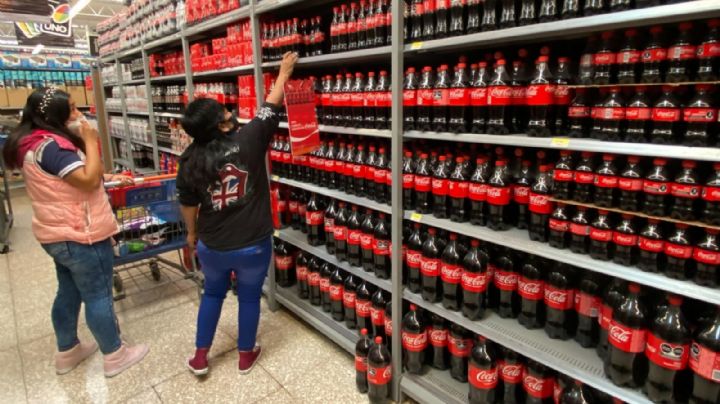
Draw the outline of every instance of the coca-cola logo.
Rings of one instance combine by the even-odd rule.
[[[487,190],[487,193],[488,197],[497,198],[501,196],[503,190],[500,188],[493,187],[489,187]]]
[[[422,268],[423,270],[430,271],[436,271],[438,268],[438,262],[435,260],[422,260],[421,262]]]
[[[678,116],[678,112],[677,110],[667,109],[656,109],[653,111],[656,119],[674,119]]]
[[[430,177],[416,177],[415,180],[416,185],[426,186],[430,185],[431,181]]]
[[[549,198],[545,195],[530,194],[530,204],[537,206],[543,206],[548,204],[549,200]]]
[[[283,257],[281,256],[276,256],[276,266],[280,268],[281,269],[287,269],[291,266],[293,262],[293,258],[290,256]]]
[[[520,291],[528,295],[536,295],[541,293],[541,285],[540,283],[532,282],[527,282],[521,281],[518,285]]]
[[[682,256],[688,253],[690,249],[688,246],[679,246],[671,244],[667,244],[665,247],[665,252],[668,254],[675,256]]]
[[[446,265],[442,265],[441,268],[441,274],[444,278],[453,279],[451,280],[459,279],[461,278],[462,272],[461,268],[456,266]]]
[[[403,345],[407,348],[424,348],[427,343],[427,333],[417,333],[419,334],[411,333],[402,333],[402,339]]]
[[[495,87],[490,87],[489,93],[489,97],[494,98],[510,98],[512,95],[512,90],[510,87],[502,86],[493,86]]]
[[[431,342],[435,345],[445,345],[447,342],[448,337],[448,333],[447,330],[441,329],[433,329],[429,331],[429,335]]]
[[[513,273],[496,272],[494,276],[496,283],[504,285],[516,285],[518,281],[518,277],[517,274]]]
[[[564,305],[567,301],[568,294],[567,291],[555,291],[545,290],[545,299],[551,302],[553,302],[560,305]]]
[[[457,98],[455,99],[464,98],[467,94],[467,90],[465,89],[460,88],[456,89],[451,89],[448,95],[452,98]]]
[[[356,294],[351,292],[344,292],[343,295],[343,301],[346,306],[351,306],[355,304],[356,298]]]
[[[696,249],[695,252],[696,259],[706,262],[713,262],[717,260],[718,260],[719,255],[717,252],[713,252],[701,249]]]
[[[528,389],[533,391],[539,393],[543,392],[544,384],[544,379],[539,379],[535,377],[528,375],[526,375],[524,379],[524,386]]]
[[[505,364],[502,366],[502,370],[503,378],[508,379],[517,379],[521,376],[522,372],[522,365],[511,365]]]
[[[421,260],[422,256],[421,253],[416,252],[412,251],[409,251],[406,256],[407,261],[408,265],[417,267],[417,266],[421,264]]]
[[[489,385],[494,384],[498,378],[498,374],[496,368],[488,370],[479,370],[475,377],[476,381],[482,384]]]
[[[631,332],[621,327],[613,324],[610,328],[609,333],[612,338],[618,341],[625,343],[629,342],[631,336]]]
[[[486,283],[486,277],[482,275],[477,275],[466,273],[462,273],[462,283],[467,287],[472,289],[477,288],[482,288]]]

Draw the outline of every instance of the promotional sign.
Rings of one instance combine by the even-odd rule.
[[[307,154],[317,149],[320,145],[319,129],[315,107],[316,103],[316,97],[312,81],[308,80],[292,80],[285,83],[285,102],[288,119],[288,125],[290,137],[291,151],[294,156]]]
[[[74,47],[74,39],[72,33],[72,28],[70,14],[70,6],[67,0],[47,0],[42,2],[44,6],[43,14],[47,16],[44,22],[15,22],[15,29],[16,35],[19,45],[30,46],[41,44],[47,47]]]

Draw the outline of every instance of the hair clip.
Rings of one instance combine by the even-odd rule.
[[[47,108],[48,107],[50,102],[57,91],[57,87],[53,86],[51,86],[46,89],[44,93],[38,109],[41,113],[47,120],[47,116],[45,116]]]

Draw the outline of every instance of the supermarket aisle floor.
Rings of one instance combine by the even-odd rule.
[[[263,300],[259,339],[265,349],[258,365],[250,375],[244,376],[237,372],[237,354],[233,345],[237,334],[235,323],[237,304],[232,294],[228,295],[211,356],[211,374],[206,380],[198,380],[185,369],[184,361],[193,348],[195,324],[198,300],[194,284],[186,281],[153,290],[148,290],[115,303],[125,339],[130,342],[148,342],[151,347],[150,353],[141,364],[112,379],[106,379],[102,374],[102,356],[98,353],[66,376],[55,376],[52,358],[55,347],[50,315],[50,309],[56,288],[53,264],[30,233],[31,211],[27,197],[19,195],[12,200],[17,222],[11,232],[12,252],[0,257],[0,403],[115,402],[152,403],[208,402],[275,403],[357,403],[367,402],[367,397],[359,394],[354,389],[354,364],[350,355],[286,311],[271,312]],[[81,315],[80,338],[90,339],[90,334]],[[141,291],[152,285],[152,280],[148,279],[136,285]]]

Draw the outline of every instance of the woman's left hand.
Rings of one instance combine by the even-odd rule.
[[[112,182],[120,182],[121,185],[126,186],[130,185],[134,185],[134,181],[132,177],[126,175],[118,174],[112,174],[109,181]]]

